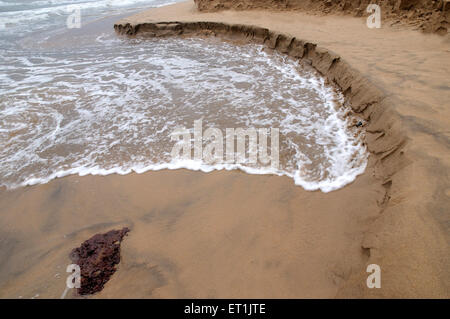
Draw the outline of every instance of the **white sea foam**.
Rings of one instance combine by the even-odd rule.
[[[184,168],[203,171],[240,169],[250,174],[272,174],[290,176],[297,184],[308,190],[332,191],[349,183],[365,170],[367,156],[361,134],[349,126],[349,120],[344,115],[345,110],[338,108],[342,96],[310,70],[279,54],[265,54],[261,46],[251,45],[241,47],[218,42],[174,39],[149,41],[119,40],[106,35],[96,36],[98,45],[76,51],[41,51],[28,54],[9,52],[0,63],[5,71],[0,79],[0,185],[11,188],[48,182],[52,179],[73,174],[94,175],[140,173],[151,170]],[[169,155],[173,144],[169,135],[176,126],[193,127],[193,121],[200,118],[209,127],[274,127],[280,129],[280,143],[281,167],[276,171],[265,167],[238,165],[207,165],[201,162],[173,160]]]
[[[102,13],[112,14],[117,13],[123,13],[124,9],[128,8],[135,10],[146,7],[158,7],[174,3],[181,0],[83,0],[48,0],[26,1],[0,1],[0,22],[2,26],[0,33],[10,31],[15,35],[18,31],[22,34],[38,30],[44,30],[50,26],[63,25],[69,15],[72,14],[75,8],[79,9],[83,20],[87,19],[94,14],[98,16]]]

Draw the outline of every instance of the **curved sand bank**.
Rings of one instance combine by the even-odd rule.
[[[97,297],[191,298],[222,297],[240,298],[249,297],[295,298],[308,297],[449,297],[448,226],[449,189],[448,182],[448,102],[449,46],[441,38],[408,31],[368,30],[361,19],[338,17],[312,17],[301,13],[256,11],[242,12],[198,13],[191,1],[142,13],[121,22],[131,26],[147,23],[151,33],[155,32],[153,23],[166,21],[191,22],[205,21],[219,23],[224,29],[220,32],[211,29],[205,33],[217,32],[238,42],[248,42],[241,32],[251,27],[234,27],[241,31],[229,32],[227,24],[243,24],[273,30],[268,39],[279,39],[271,45],[282,51],[288,35],[295,36],[298,50],[328,76],[341,84],[354,109],[369,120],[367,141],[372,153],[367,170],[351,184],[331,193],[309,192],[297,187],[286,177],[249,175],[238,171],[202,173],[184,170],[151,172],[143,174],[96,176],[70,176],[39,185],[8,191],[0,188],[0,297],[57,298],[64,292],[70,251],[95,234],[128,226],[132,230],[122,244],[119,269]],[[369,290],[366,286],[366,266],[370,263],[380,264],[382,271],[382,288]],[[181,23],[176,23],[173,27],[164,24],[162,32],[172,36]],[[194,24],[192,35],[206,32]],[[312,43],[339,53],[345,60],[325,49],[319,49]]]
[[[337,296],[430,297],[450,297],[449,257],[448,242],[449,200],[448,175],[449,153],[448,124],[449,78],[445,75],[449,70],[449,43],[434,37],[427,38],[411,31],[373,30],[366,28],[361,20],[353,19],[311,17],[300,13],[255,11],[251,12],[226,12],[203,14],[197,13],[190,2],[169,7],[145,12],[123,20],[115,25],[117,32],[131,36],[137,35],[152,36],[188,36],[211,35],[234,41],[262,43],[294,58],[306,60],[330,81],[340,86],[353,110],[367,120],[367,144],[372,156],[369,171],[385,189],[383,200],[378,202],[379,214],[365,234],[361,245],[369,255],[368,264],[375,263],[381,265],[383,272],[383,290],[370,290],[364,287],[366,272],[359,270],[353,271],[341,288]],[[348,58],[349,64],[337,54],[305,38],[322,43],[338,52],[353,52]],[[419,93],[414,92],[415,86],[399,85],[399,77],[406,81],[417,81]],[[421,73],[412,63],[416,54],[422,57]],[[428,115],[426,111],[443,114],[440,119]],[[441,95],[441,105],[435,103],[437,95]],[[417,104],[426,109],[416,111]],[[419,99],[415,104],[408,102],[415,98]],[[350,67],[354,61],[357,68]]]

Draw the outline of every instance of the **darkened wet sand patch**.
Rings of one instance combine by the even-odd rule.
[[[330,193],[308,192],[296,186],[287,177],[248,175],[239,171],[206,173],[178,170],[116,176],[73,176],[55,180],[49,183],[0,193],[0,207],[8,209],[1,211],[0,236],[7,239],[8,257],[2,264],[0,272],[0,297],[30,298],[38,294],[42,298],[59,298],[65,287],[67,265],[72,263],[68,257],[69,252],[92,235],[129,226],[133,231],[121,245],[121,261],[115,274],[96,297],[331,297],[335,295],[340,284],[354,267],[363,267],[367,258],[360,246],[363,232],[370,221],[377,216],[366,212],[376,212],[377,202],[385,193],[366,173],[346,188]],[[73,297],[70,291],[66,298]]]

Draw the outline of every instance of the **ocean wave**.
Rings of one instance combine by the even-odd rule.
[[[136,9],[140,8],[144,6],[149,7],[156,7],[173,3],[177,1],[157,0],[94,0],[90,1],[82,0],[66,0],[62,1],[50,0],[40,0],[31,2],[23,1],[18,1],[10,2],[0,1],[0,20],[3,26],[2,30],[7,30],[8,27],[13,27],[18,26],[22,27],[26,26],[32,30],[38,27],[37,23],[41,22],[54,23],[54,22],[61,23],[57,18],[66,17],[73,13],[75,9],[79,9],[82,15],[87,16],[106,10],[110,13],[117,9],[129,7]]]
[[[98,45],[77,51],[35,52],[25,56],[21,53],[7,55],[1,64],[2,70],[0,92],[0,184],[9,188],[48,182],[52,179],[72,174],[86,175],[139,173],[150,170],[185,168],[202,171],[239,169],[251,174],[272,174],[289,176],[297,184],[308,190],[332,191],[348,184],[364,171],[368,159],[361,131],[352,127],[346,109],[342,107],[343,97],[311,69],[278,53],[268,54],[258,45],[235,46],[211,40],[189,39],[164,39],[144,41],[122,39],[110,46],[105,46],[106,37],[97,37]],[[206,127],[229,128],[280,128],[280,168],[275,170],[261,166],[219,164],[209,165],[196,161],[177,161],[171,158],[170,152],[174,143],[169,136],[176,127],[192,128],[194,121],[201,118]]]

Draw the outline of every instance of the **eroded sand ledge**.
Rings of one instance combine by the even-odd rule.
[[[375,159],[374,167],[376,176],[386,185],[387,194],[396,172],[407,164],[402,148],[406,141],[406,136],[398,116],[390,107],[385,95],[346,62],[337,54],[310,42],[264,28],[254,26],[230,24],[214,22],[156,22],[154,23],[144,23],[133,25],[129,23],[114,25],[115,29],[119,34],[131,36],[165,37],[172,36],[182,36],[186,37],[201,36],[216,36],[226,40],[263,44],[270,48],[297,59],[305,61],[310,64],[331,82],[337,85],[342,91],[346,99],[346,104],[351,106],[352,110],[368,121],[366,141],[370,152]]]
[[[68,176],[48,183],[9,191],[0,188],[0,298],[59,298],[66,287],[66,266],[72,263],[68,256],[71,250],[95,234],[125,227],[132,229],[121,249],[121,261],[115,274],[95,298],[320,298],[342,297],[449,297],[450,287],[449,239],[450,227],[450,155],[449,109],[450,93],[450,46],[440,37],[406,30],[368,29],[362,19],[335,16],[317,17],[298,12],[244,11],[225,11],[217,13],[199,13],[192,1],[142,12],[119,23],[124,27],[158,23],[158,28],[179,30],[148,31],[150,35],[174,35],[183,30],[177,23],[213,22],[225,25],[222,32],[197,27],[185,36],[218,34],[237,43],[248,42],[247,27],[232,33],[230,25],[244,25],[277,31],[277,38],[264,33],[257,41],[287,52],[296,44],[299,54],[341,84],[356,111],[369,120],[367,141],[372,152],[366,172],[344,188],[328,193],[306,191],[294,185],[289,178],[270,175],[250,175],[237,171],[219,171],[207,173],[184,170],[167,170],[138,174],[98,176]],[[367,289],[365,268],[369,262],[379,264],[382,270],[382,289]],[[318,48],[313,43],[340,53],[348,63],[329,51]],[[309,41],[288,40],[288,34]],[[160,21],[179,21],[170,27]],[[105,19],[105,28],[111,27]]]
[[[375,220],[360,245],[369,253],[368,263],[380,263],[384,265],[384,278],[391,281],[386,289],[376,290],[368,290],[364,284],[367,274],[359,269],[354,271],[341,288],[338,296],[349,297],[403,297],[425,296],[443,297],[448,296],[448,272],[446,268],[448,260],[445,254],[447,249],[445,235],[432,233],[439,229],[432,219],[427,219],[422,226],[415,223],[416,229],[398,229],[399,233],[392,245],[388,243],[396,234],[389,233],[397,227],[409,227],[413,225],[387,225],[400,211],[405,215],[405,209],[392,202],[392,193],[405,195],[408,191],[405,186],[414,183],[412,176],[403,169],[413,162],[412,157],[407,151],[408,132],[402,125],[402,117],[395,109],[393,100],[337,54],[312,42],[297,38],[286,33],[272,31],[264,27],[213,21],[181,21],[166,19],[162,21],[153,20],[145,23],[141,17],[134,22],[132,18],[123,20],[115,25],[116,32],[123,35],[156,37],[179,36],[187,37],[198,36],[216,36],[226,40],[248,43],[252,42],[261,44],[297,59],[308,62],[330,81],[336,84],[342,91],[351,108],[368,122],[366,129],[366,141],[371,157],[368,169],[383,186],[385,190],[383,198],[378,204],[380,218]],[[399,244],[412,246],[399,253],[392,250]],[[411,216],[411,223],[417,222],[417,218],[428,218],[418,210],[417,216]],[[421,232],[420,239],[410,237],[417,232]],[[420,240],[423,244],[419,247],[414,240]],[[410,265],[411,261],[415,261],[416,265]],[[399,278],[401,272],[405,277]],[[430,252],[423,251],[424,247]]]

